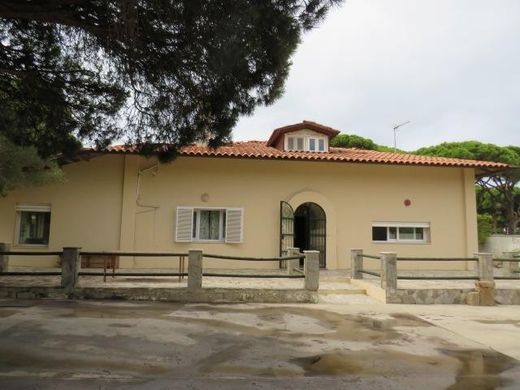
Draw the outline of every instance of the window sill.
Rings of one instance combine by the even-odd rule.
[[[411,241],[372,241],[373,244],[377,244],[394,245],[429,245],[432,243],[430,242],[425,242],[417,241],[419,242]]]
[[[33,249],[49,248],[49,245],[47,244],[14,244],[13,243],[12,248],[23,248],[28,249],[35,248]]]
[[[224,244],[226,243],[225,240],[195,240],[195,239],[190,242],[194,243],[209,244]]]

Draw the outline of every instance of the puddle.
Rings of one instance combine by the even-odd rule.
[[[370,351],[340,351],[294,359],[291,361],[301,367],[304,371],[306,376],[343,376],[352,375],[359,376],[366,375],[389,376],[399,376],[431,371],[432,367],[437,371],[445,376],[454,371],[454,366],[453,360],[440,355],[438,356],[421,356],[393,351],[384,351],[372,350]]]
[[[71,318],[96,318],[121,319],[162,318],[184,306],[183,304],[167,303],[132,303],[123,303],[117,304],[113,302],[96,302],[62,301],[49,301],[42,307],[51,307],[52,317]],[[52,309],[58,309],[57,311]]]
[[[360,357],[356,358],[343,353],[328,353],[330,354],[319,355],[294,359],[293,362],[300,366],[304,371],[306,376],[337,375],[358,375],[362,373],[367,373],[367,370],[362,365],[360,361]]]
[[[26,308],[31,307],[36,305],[40,302],[38,301],[26,300],[10,300],[12,301],[6,300],[0,300],[0,308]]]
[[[514,359],[494,351],[480,350],[442,350],[444,355],[434,356],[421,356],[399,352],[389,351],[341,351],[293,359],[292,362],[302,368],[306,376],[377,376],[396,377],[422,374],[437,376],[452,383],[448,388],[453,390],[464,389],[494,389],[511,383],[510,379],[500,376],[504,371],[518,366],[518,362]]]
[[[500,374],[507,370],[519,366],[519,361],[495,351],[480,350],[448,351],[444,350],[444,354],[457,358],[461,364],[456,376],[456,383],[448,388],[452,390],[477,388],[480,389],[493,389],[507,385],[511,380],[501,377]]]
[[[380,319],[364,316],[340,314],[324,310],[293,307],[268,307],[248,309],[213,306],[188,306],[177,312],[172,314],[170,318],[219,328],[223,331],[242,333],[246,335],[297,338],[314,336],[318,327],[325,330],[319,334],[321,338],[331,340],[386,343],[407,336],[398,332],[394,327],[403,326],[431,326],[428,323],[412,316],[402,319],[398,318]],[[241,315],[255,316],[256,321],[241,321]],[[302,326],[302,320],[309,324],[309,331],[305,332],[306,327]],[[205,313],[200,317],[198,313]],[[283,327],[277,326],[283,323]]]
[[[108,356],[106,359],[94,358],[89,358],[85,356],[73,356],[62,354],[63,358],[58,358],[52,354],[41,355],[33,351],[29,352],[10,350],[3,349],[0,354],[0,371],[7,371],[15,369],[48,370],[52,370],[65,371],[76,374],[81,371],[91,372],[93,370],[100,372],[118,372],[137,373],[145,375],[157,375],[164,374],[169,370],[165,367],[139,362],[130,361],[121,359],[112,359]]]
[[[130,328],[135,326],[134,324],[118,323],[112,323],[107,326],[119,328]]]
[[[5,318],[18,313],[18,311],[9,309],[6,309],[0,308],[0,318]]]

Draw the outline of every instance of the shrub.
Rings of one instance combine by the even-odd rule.
[[[479,214],[477,218],[478,228],[478,240],[480,245],[484,245],[488,237],[492,234],[493,230],[493,217],[489,214]]]

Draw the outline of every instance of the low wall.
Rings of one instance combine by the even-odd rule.
[[[492,253],[496,257],[503,257],[505,252],[509,252],[513,251],[520,250],[520,235],[491,235],[486,241],[483,250],[485,252]]]
[[[476,291],[473,289],[399,289],[392,295],[387,295],[387,303],[402,304],[466,304],[468,295],[468,294]]]
[[[380,286],[380,279],[351,279],[351,284],[364,289],[367,295],[383,303],[400,304],[471,304],[471,298],[468,296],[477,292],[476,288],[444,288],[440,287],[432,288],[398,288],[392,291],[386,290]],[[520,283],[517,288],[497,288],[495,291],[495,300],[496,304],[505,305],[520,305]]]
[[[154,288],[90,287],[76,288],[70,294],[60,287],[36,287],[11,286],[7,287],[0,287],[0,298],[27,299],[41,299],[45,298],[58,299],[111,299],[145,301],[189,302],[196,303],[318,303],[318,293],[313,291],[294,289],[239,289],[217,288],[205,288],[198,291],[191,291],[186,288]]]
[[[367,295],[384,303],[397,304],[420,304],[424,305],[433,304],[468,304],[468,297],[470,293],[475,293],[476,289],[443,289],[439,288],[431,289],[397,289],[392,295],[373,283],[361,280],[352,280],[352,284],[357,286],[362,287],[366,290]],[[497,289],[495,292],[495,303],[502,305],[520,305],[520,289]]]
[[[520,305],[520,289],[497,289],[495,292],[495,300],[498,304],[509,305]]]
[[[431,289],[397,289],[392,293],[384,289],[379,286],[379,281],[372,280],[372,281],[361,279],[351,279],[352,284],[365,289],[367,295],[383,303],[400,304],[466,304],[468,294],[475,291],[475,289],[443,289],[439,288]],[[508,290],[503,290],[502,302],[511,302],[511,297],[507,295]],[[499,302],[502,304],[514,304],[512,303],[505,303]]]

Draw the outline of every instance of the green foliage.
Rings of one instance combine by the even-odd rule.
[[[345,134],[343,133],[338,135],[331,140],[331,146],[336,147],[350,148],[354,148],[366,150],[373,150],[385,152],[394,152],[394,149],[386,146],[376,144],[373,140],[361,136],[350,134]],[[400,153],[403,151],[399,150],[396,152]]]
[[[420,149],[415,152],[417,154],[477,160],[492,161],[504,163],[511,165],[513,169],[497,172],[481,173],[477,180],[477,204],[479,212],[491,215],[495,231],[508,234],[516,234],[520,228],[520,190],[518,186],[520,179],[520,146],[501,146],[473,141],[443,143],[439,145]]]
[[[28,185],[40,185],[63,180],[63,174],[55,162],[46,161],[40,158],[34,147],[21,147],[13,144],[0,135],[0,196],[5,196],[8,192],[16,187]]]
[[[343,134],[339,134],[331,140],[331,146],[337,147],[350,148],[355,148],[367,150],[378,150],[378,145],[370,139],[362,137],[357,135]]]
[[[480,245],[484,245],[487,239],[493,232],[493,219],[492,215],[488,214],[478,214],[477,218],[478,228],[478,240]]]
[[[122,0],[88,1],[3,0],[0,4],[0,133],[17,146],[34,146],[42,157],[74,153],[83,141],[102,148],[117,140],[138,143],[168,143],[172,149],[198,141],[206,141],[213,147],[227,141],[240,115],[251,114],[257,105],[273,103],[282,93],[284,82],[289,72],[290,60],[304,32],[314,27],[339,0],[286,0],[282,1],[210,0],[172,0],[140,1]],[[164,159],[176,154],[165,151]]]
[[[435,146],[421,148],[414,152],[415,154],[437,156],[466,159],[499,162],[515,166],[520,166],[520,147],[508,146],[504,147],[492,144],[475,141],[465,141],[463,142],[457,142],[445,143]]]

